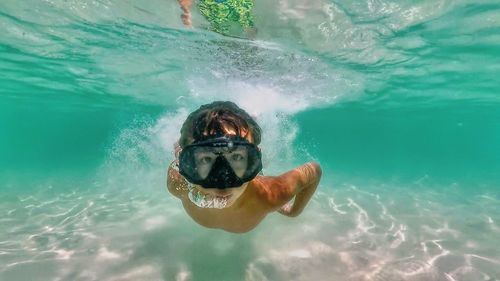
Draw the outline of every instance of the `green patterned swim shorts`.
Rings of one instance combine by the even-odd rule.
[[[199,0],[198,5],[201,14],[209,21],[212,31],[223,34],[228,34],[235,25],[237,25],[239,29],[244,30],[254,26],[252,11],[253,5],[254,5],[253,0]]]

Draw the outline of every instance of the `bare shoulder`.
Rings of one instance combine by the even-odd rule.
[[[167,173],[167,187],[170,193],[175,196],[181,199],[185,198],[187,195],[187,191],[188,189],[187,184],[183,177],[175,167],[175,163],[173,161],[172,163],[169,167]]]
[[[265,200],[271,207],[279,207],[291,200],[294,196],[305,188],[310,185],[317,185],[321,177],[322,171],[320,165],[314,162],[309,162],[284,173],[278,176],[260,176],[254,179],[252,182],[254,184],[257,195],[261,200]]]

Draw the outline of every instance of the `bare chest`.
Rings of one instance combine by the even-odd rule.
[[[260,207],[256,204],[248,204],[244,206],[236,208],[216,209],[210,209],[198,207],[189,201],[185,199],[182,203],[186,211],[192,219],[201,225],[210,228],[216,228],[226,230],[226,231],[240,233],[249,231],[254,228],[264,219],[268,212],[264,208]]]

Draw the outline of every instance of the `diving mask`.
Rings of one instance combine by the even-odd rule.
[[[179,171],[189,182],[200,185],[205,188],[217,188],[221,189],[241,186],[242,184],[251,180],[262,170],[261,154],[260,150],[256,145],[249,143],[246,139],[239,137],[225,137],[211,138],[195,142],[183,148],[179,156]]]

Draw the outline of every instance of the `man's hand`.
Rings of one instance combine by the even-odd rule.
[[[278,211],[281,214],[285,216],[291,217],[295,217],[299,214],[298,213],[296,214],[292,213],[292,211],[293,203],[289,202],[281,207]]]
[[[309,162],[278,177],[284,182],[283,191],[284,189],[284,198],[287,198],[287,201],[293,198],[293,203],[289,202],[280,208],[278,212],[286,216],[295,217],[299,215],[303,210],[313,195],[319,183],[322,173],[321,167],[317,163]]]

